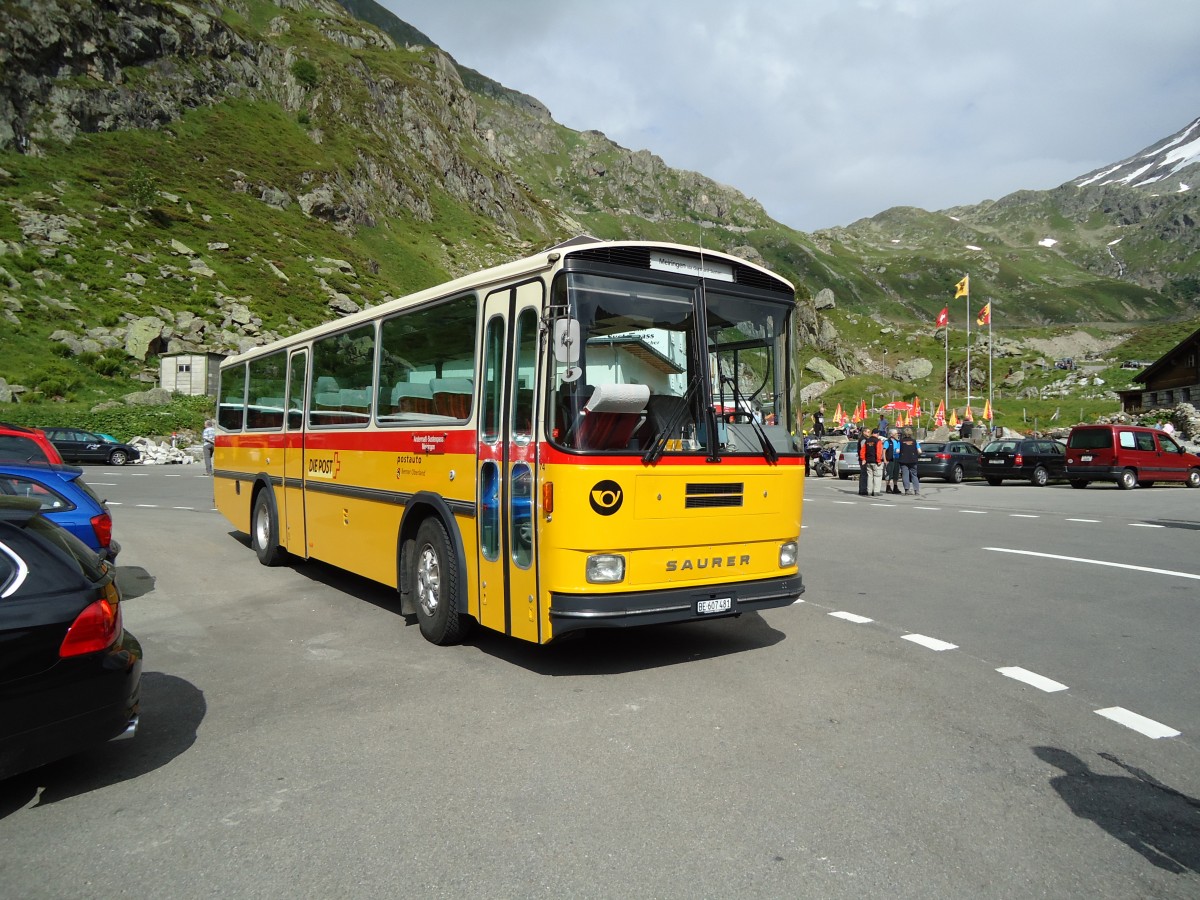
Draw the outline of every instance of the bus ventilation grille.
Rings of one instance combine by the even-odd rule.
[[[743,507],[744,483],[689,483],[686,487],[685,509],[699,508]]]

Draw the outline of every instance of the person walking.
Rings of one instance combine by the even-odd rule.
[[[825,434],[824,414],[825,410],[823,403],[812,415],[813,423],[813,434],[816,439],[821,439]]]
[[[869,495],[873,497],[878,496],[882,489],[882,481],[884,458],[884,440],[877,433],[871,432],[866,435],[860,444],[860,465],[865,472]]]
[[[884,468],[885,494],[899,494],[900,469],[899,456],[900,443],[897,429],[892,428],[884,444],[885,470]]]
[[[905,495],[911,494],[919,496],[920,489],[917,465],[920,452],[920,443],[916,440],[911,431],[906,429],[900,439],[900,445],[898,455],[899,466]]]
[[[215,446],[215,440],[216,432],[213,419],[206,419],[202,433],[202,439],[205,470],[205,474],[209,476],[213,476],[213,458]]]
[[[881,436],[886,436],[888,432],[888,421],[884,414],[881,412],[877,428],[877,433]]]

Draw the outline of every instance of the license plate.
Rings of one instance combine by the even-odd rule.
[[[1002,459],[991,459],[993,460],[988,460],[989,464],[998,465],[1002,465],[1006,462]]]
[[[926,456],[920,456],[922,457],[918,457],[918,461],[921,462],[929,462],[931,458]]]
[[[722,598],[705,599],[697,602],[697,614],[708,614],[727,611],[731,609],[731,597],[724,597]]]
[[[1093,457],[1092,455],[1084,455],[1080,457],[1081,462],[1088,462],[1092,461]]]

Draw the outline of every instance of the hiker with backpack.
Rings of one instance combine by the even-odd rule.
[[[900,470],[899,455],[900,443],[897,429],[892,428],[884,443],[885,461],[884,477],[886,494],[899,494]]]
[[[866,478],[869,496],[877,497],[882,488],[883,465],[885,461],[884,441],[877,433],[871,432],[864,437],[859,446],[861,467],[867,472]]]

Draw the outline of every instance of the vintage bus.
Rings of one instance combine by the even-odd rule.
[[[402,614],[415,616],[426,639],[453,644],[474,624],[542,644],[579,629],[702,620],[792,604],[804,590],[797,559],[804,468],[791,431],[799,385],[793,362],[794,286],[744,259],[681,245],[577,239],[533,256],[397,299],[230,358],[221,366],[214,468],[215,504],[268,566],[291,557],[315,559],[397,588]]]

